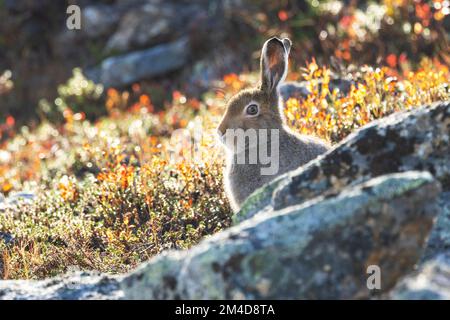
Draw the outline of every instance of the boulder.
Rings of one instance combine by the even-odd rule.
[[[10,243],[14,242],[14,236],[11,234],[7,232],[1,232],[0,230],[0,241],[2,241],[7,245],[12,244]]]
[[[244,65],[241,57],[246,55],[243,53],[237,52],[237,49],[218,44],[219,45],[214,45],[214,47],[207,55],[193,63],[191,68],[184,70],[181,78],[183,83],[188,83],[192,85],[186,87],[186,94],[195,96],[200,95],[203,91],[215,86],[217,79],[221,79],[232,70],[243,70]]]
[[[189,250],[163,252],[127,275],[114,277],[91,273],[78,273],[41,281],[0,281],[0,299],[169,299],[324,299],[387,298],[395,299],[418,298],[436,299],[448,298],[450,231],[449,148],[450,102],[440,102],[429,107],[395,114],[365,127],[351,135],[332,150],[301,168],[280,177],[255,192],[246,202],[234,219],[234,226],[204,240]],[[369,266],[379,266],[381,287],[377,289],[368,289]],[[15,241],[2,233],[2,242]],[[417,264],[419,269],[411,274]]]
[[[24,191],[20,192],[14,192],[7,196],[9,197],[4,197],[0,192],[0,212],[4,210],[8,207],[16,205],[21,202],[26,203],[31,203],[33,202],[35,198],[35,194],[31,192],[27,192]]]
[[[450,251],[445,254],[441,254],[426,263],[416,272],[402,280],[394,289],[390,294],[390,299],[415,300],[450,300]]]
[[[0,281],[0,300],[86,300],[90,299],[95,300],[105,299],[110,300],[122,298],[123,294],[119,287],[119,283],[116,278],[103,275],[97,273],[75,272],[77,273],[67,274],[63,276],[38,281],[28,280],[8,280]]]
[[[426,248],[421,260],[422,263],[432,259],[438,255],[446,252],[450,253],[450,192],[442,192],[438,200],[438,204],[441,210],[440,216],[439,215],[430,235]]]
[[[339,299],[368,298],[387,291],[394,286],[399,277],[411,270],[421,255],[421,249],[438,212],[437,199],[440,189],[439,185],[429,173],[419,172],[408,172],[399,174],[386,175],[352,187],[348,187],[335,197],[318,197],[301,205],[294,206],[278,211],[266,212],[216,235],[187,251],[166,253],[155,258],[124,279],[121,283],[125,299]],[[370,265],[377,265],[382,269],[381,290],[368,290],[366,269]]]
[[[115,29],[117,24],[120,20],[121,16],[124,13],[116,7],[103,4],[98,5],[94,5],[88,6],[81,11],[82,17],[82,29],[88,38],[96,38],[111,33],[111,31]]]
[[[170,6],[163,6],[159,4],[146,3],[139,7],[128,11],[123,17],[120,22],[118,29],[109,39],[106,46],[106,50],[113,51],[124,52],[133,48],[151,45],[161,39],[168,38],[174,31],[172,24],[172,19],[176,17],[175,13]]]
[[[279,92],[284,102],[290,98],[305,99],[311,93],[308,89],[308,82],[287,82],[280,86]],[[355,85],[355,82],[349,80],[337,78],[329,80],[328,88],[330,92],[337,90],[339,94],[344,96],[349,94],[352,85]],[[318,82],[320,91],[322,87],[322,82]]]
[[[279,88],[279,93],[283,101],[286,101],[291,98],[302,99],[307,98],[307,96],[311,93],[308,89],[307,86],[307,82],[284,82]]]

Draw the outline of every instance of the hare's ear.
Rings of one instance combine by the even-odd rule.
[[[288,63],[288,57],[291,46],[291,41],[287,38],[281,40],[281,39],[274,37],[265,42],[262,49],[261,56],[261,90],[271,93],[275,91],[280,83],[284,81],[287,73]]]

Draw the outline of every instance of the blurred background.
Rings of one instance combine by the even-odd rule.
[[[34,123],[51,111],[58,95],[58,86],[74,76],[73,69],[84,77],[107,88],[127,89],[137,82],[150,95],[154,106],[161,107],[166,100],[171,99],[173,90],[180,90],[189,96],[198,97],[213,86],[213,81],[229,74],[257,70],[260,45],[270,36],[289,36],[293,41],[291,69],[295,70],[314,57],[321,64],[326,64],[336,69],[356,65],[385,65],[395,69],[410,68],[425,56],[432,57],[447,65],[450,61],[448,46],[450,31],[449,0],[424,1],[420,0],[344,1],[293,0],[269,1],[243,0],[150,0],[102,1],[0,0],[0,125],[6,125],[19,122]],[[71,3],[81,7],[81,30],[68,30],[66,9]],[[102,110],[82,110],[94,119],[103,112]],[[102,98],[105,91],[99,89],[93,94]]]

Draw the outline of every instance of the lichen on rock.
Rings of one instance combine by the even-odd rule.
[[[347,188],[337,197],[317,199],[279,211],[266,212],[212,237],[187,252],[170,254],[154,259],[124,280],[122,286],[127,299],[151,299],[167,297],[186,299],[284,299],[367,298],[391,288],[405,271],[411,270],[421,254],[421,250],[437,212],[436,199],[441,187],[429,173],[408,172],[400,174],[387,175],[356,186]],[[382,290],[378,292],[368,290],[366,284],[366,267],[372,264],[378,264],[383,270]],[[172,287],[160,285],[168,278],[172,279]],[[165,267],[161,267],[161,258]]]

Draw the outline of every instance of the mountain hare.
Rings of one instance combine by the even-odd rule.
[[[279,175],[297,168],[327,151],[329,147],[325,142],[313,137],[300,135],[293,132],[284,124],[284,118],[278,91],[278,87],[285,80],[288,64],[288,56],[292,42],[286,38],[281,40],[275,37],[266,41],[262,49],[260,63],[260,83],[257,88],[243,90],[229,100],[226,112],[218,128],[218,133],[228,152],[227,167],[224,173],[225,188],[233,209],[237,211],[248,196],[256,190]]]

